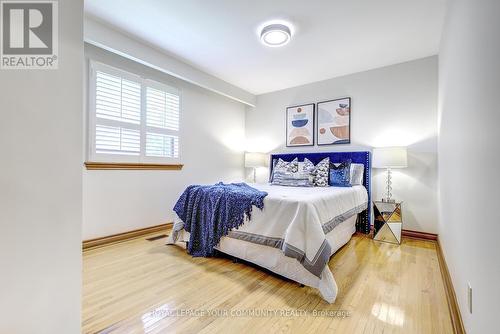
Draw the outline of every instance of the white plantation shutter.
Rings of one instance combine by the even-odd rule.
[[[136,162],[178,162],[179,156],[180,100],[180,93],[176,89],[99,63],[91,62],[89,86],[89,150],[90,160],[95,161]]]
[[[152,81],[148,81],[146,89],[146,122],[147,126],[146,141],[146,148],[145,153],[147,157],[179,158],[179,137],[178,133],[179,129],[180,109],[180,97],[178,91],[172,88]]]
[[[100,71],[96,71],[96,117],[101,118],[131,123],[136,124],[140,124],[141,110],[141,87],[140,83],[131,81]]]
[[[147,125],[149,126],[168,129],[178,131],[179,129],[179,95],[156,89],[151,87],[147,87]]]
[[[126,128],[108,126],[96,125],[96,153],[101,154],[113,154],[136,155],[140,155],[140,131]]]
[[[161,157],[178,158],[178,136],[174,136],[152,133],[148,132],[146,138],[146,155],[152,157]]]

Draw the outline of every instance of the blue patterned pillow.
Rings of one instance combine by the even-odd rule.
[[[351,187],[350,178],[350,170],[351,160],[347,160],[337,165],[330,163],[330,169],[329,176],[330,174],[329,184],[330,186],[343,187]]]

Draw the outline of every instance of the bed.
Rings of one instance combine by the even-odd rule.
[[[329,152],[325,153],[273,154],[270,158],[272,167],[274,160],[280,158],[289,162],[296,157],[301,161],[307,158],[316,164],[327,156],[334,163],[349,159],[354,163],[364,164],[364,173],[363,184],[345,188],[339,187],[290,187],[265,184],[249,184],[255,188],[267,192],[263,210],[253,209],[251,220],[246,220],[244,224],[221,239],[216,249],[226,254],[255,264],[299,283],[318,289],[323,299],[330,303],[334,302],[338,293],[338,289],[333,275],[328,266],[329,259],[335,252],[348,242],[355,232],[370,233],[370,157],[369,152]],[[182,221],[177,218],[167,244],[189,241],[189,233],[184,230]]]

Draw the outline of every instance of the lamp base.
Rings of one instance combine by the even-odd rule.
[[[381,201],[388,203],[393,203],[396,201],[392,199],[392,177],[391,168],[388,167],[387,170],[387,178],[386,193],[386,197]]]

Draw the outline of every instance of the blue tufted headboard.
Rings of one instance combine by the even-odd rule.
[[[329,157],[331,162],[335,163],[339,163],[345,160],[350,159],[352,163],[363,164],[365,169],[364,172],[364,179],[363,184],[367,190],[368,196],[368,208],[358,216],[358,219],[356,223],[356,231],[368,234],[370,233],[371,223],[371,161],[370,152],[366,151],[360,151],[358,152],[329,152],[307,153],[297,153],[275,154],[271,154],[270,159],[270,173],[272,173],[273,164],[273,160],[280,158],[285,161],[290,161],[297,157],[299,161],[303,161],[305,157],[315,164],[319,163],[324,158]]]

